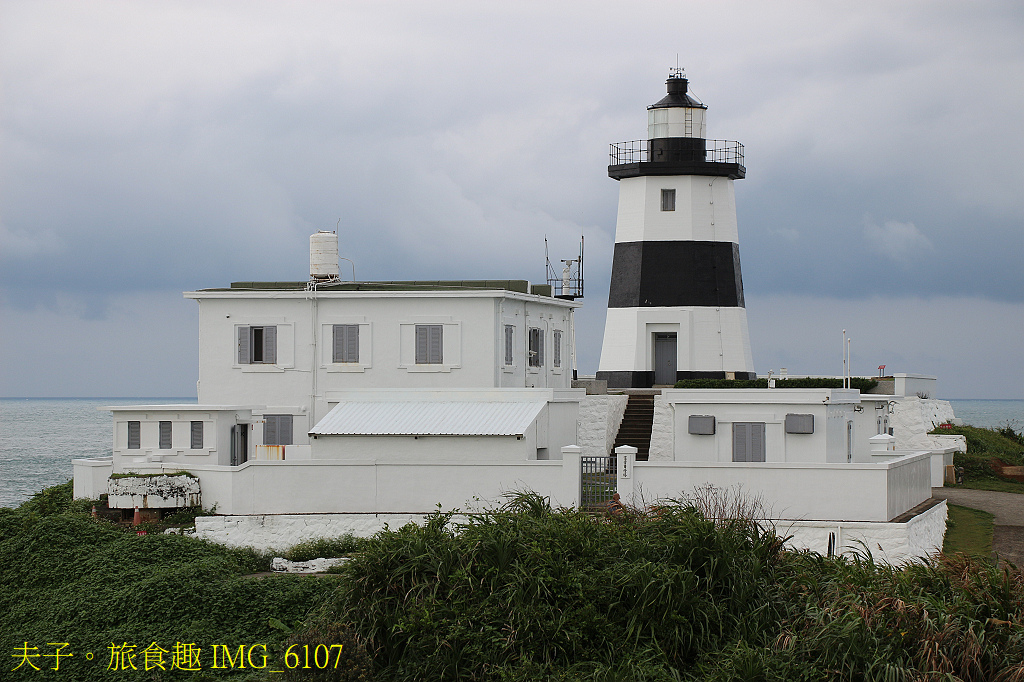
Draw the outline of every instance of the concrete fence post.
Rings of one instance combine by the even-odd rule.
[[[562,458],[562,483],[560,493],[557,500],[558,505],[574,508],[580,506],[581,482],[581,460],[582,448],[576,445],[569,445],[561,448]]]
[[[638,449],[628,445],[623,445],[615,448],[617,475],[617,491],[620,497],[620,502],[625,505],[630,506],[634,505],[635,492],[634,466]]]

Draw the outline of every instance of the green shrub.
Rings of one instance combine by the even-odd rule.
[[[134,643],[140,650],[153,642],[169,651],[175,642],[196,642],[202,649],[203,674],[215,675],[209,658],[212,644],[241,645],[263,644],[275,652],[286,635],[268,625],[270,617],[291,623],[306,617],[307,612],[333,590],[336,579],[282,576],[253,579],[245,575],[269,569],[270,556],[248,549],[237,550],[179,535],[134,535],[84,514],[38,513],[44,500],[60,500],[60,491],[50,490],[16,510],[0,509],[0,627],[7,649],[25,642],[45,650],[48,642],[68,642],[77,656],[61,661],[59,675],[78,681],[126,679],[126,673],[106,671],[111,643]],[[83,652],[93,652],[97,658],[88,662]],[[60,503],[45,506],[46,510],[60,510]]]
[[[290,636],[282,646],[281,659],[284,663],[284,679],[291,682],[368,682],[373,679],[373,663],[362,640],[345,624],[317,621],[305,625]]]
[[[307,561],[318,558],[332,558],[345,557],[363,547],[367,543],[365,539],[356,537],[350,534],[333,538],[319,538],[297,544],[283,553],[284,558],[294,561]]]
[[[695,389],[712,388],[717,389],[768,388],[768,379],[739,380],[717,379],[689,379],[677,381],[674,387]],[[776,378],[775,388],[843,388],[843,380],[838,378]],[[850,381],[851,388],[856,389],[863,393],[867,393],[875,388],[878,384],[877,380],[853,377]]]
[[[611,519],[572,510],[551,510],[535,496],[523,496],[499,512],[472,517],[466,525],[452,526],[450,514],[433,514],[424,528],[412,525],[378,535],[340,571],[344,578],[324,618],[350,623],[364,637],[384,679],[487,679],[500,675],[509,679],[567,671],[582,660],[596,664],[607,672],[628,661],[645,669],[690,668],[697,659],[735,636],[751,636],[770,623],[765,591],[781,546],[778,538],[745,520],[717,524],[689,507],[665,506],[654,517],[628,512]]]
[[[42,516],[48,516],[70,514],[88,514],[95,501],[89,500],[73,500],[73,480],[66,483],[46,488],[36,493],[28,500],[19,506],[18,510],[24,513]]]

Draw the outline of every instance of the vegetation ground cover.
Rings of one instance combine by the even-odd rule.
[[[994,515],[987,512],[958,505],[948,504],[948,511],[947,528],[943,546],[943,552],[950,554],[958,552],[980,557],[991,557],[994,528]]]
[[[965,436],[967,441],[967,452],[954,454],[954,465],[963,470],[963,479],[962,487],[1005,492],[1024,493],[1024,483],[1002,473],[1006,466],[1024,466],[1024,436],[1009,424],[999,429],[990,429],[964,425],[959,426],[946,424],[930,432],[936,434],[956,434]]]
[[[338,669],[287,670],[284,679],[471,680],[819,680],[1024,679],[1024,574],[982,556],[951,552],[960,540],[935,560],[896,568],[874,562],[868,550],[857,556],[835,557],[786,550],[780,537],[748,519],[710,519],[693,500],[607,515],[552,508],[535,494],[519,494],[504,507],[457,524],[450,515],[434,514],[427,524],[383,532],[368,540],[344,538],[306,543],[287,553],[294,560],[353,552],[333,577],[248,576],[268,569],[269,556],[174,535],[143,536],[89,516],[90,501],[72,502],[70,484],[45,490],[16,510],[0,509],[0,629],[10,654],[16,646],[71,642],[77,652],[94,651],[98,660],[68,659],[60,662],[65,679],[265,680],[282,678],[262,670],[210,668],[210,646],[264,644],[279,669],[288,646],[315,652],[320,647],[343,643],[344,664]],[[110,645],[133,642],[141,649],[154,641],[168,651],[175,642],[196,642],[205,649],[202,671],[107,671]],[[14,657],[0,679],[38,679],[39,672],[10,671]],[[954,510],[953,527],[970,528]]]

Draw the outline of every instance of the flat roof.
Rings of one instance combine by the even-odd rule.
[[[315,284],[315,291],[436,291],[474,289],[504,290],[522,293],[551,296],[551,286],[547,284],[533,285],[527,280],[413,280],[411,281],[376,281],[362,282],[334,281]],[[219,288],[205,289],[201,291],[249,290],[283,290],[287,291],[306,290],[310,283],[306,281],[240,281],[231,283],[229,288]]]
[[[309,435],[350,435],[523,436],[547,402],[541,401],[506,401],[500,402],[478,401],[341,401],[309,431]]]

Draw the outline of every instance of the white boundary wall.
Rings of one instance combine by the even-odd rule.
[[[946,502],[941,503],[903,523],[799,521],[769,521],[781,537],[787,537],[787,548],[806,549],[826,555],[831,533],[835,553],[850,556],[870,552],[875,560],[895,565],[924,558],[935,554],[942,548],[947,512]],[[216,516],[196,518],[196,537],[232,547],[252,547],[264,551],[283,551],[298,543],[319,538],[331,538],[349,534],[359,537],[368,537],[385,528],[395,530],[409,523],[423,524],[426,516],[417,514],[294,514],[288,515]],[[458,522],[467,520],[464,515],[456,515],[453,520]]]
[[[504,493],[529,490],[550,498],[554,506],[576,506],[579,501],[580,447],[562,447],[562,460],[509,462],[451,461],[421,462],[374,460],[348,460],[250,461],[238,466],[179,466],[153,462],[135,467],[140,474],[186,469],[199,478],[204,508],[231,515],[366,513],[389,514],[424,514],[441,508],[447,510],[499,505]],[[104,470],[109,476],[109,469],[92,465],[92,460],[75,460],[76,480],[79,467],[88,472]],[[81,497],[94,497],[86,492]]]
[[[806,521],[774,521],[776,532],[782,537],[790,537],[786,546],[796,549],[808,549],[823,555],[827,553],[830,533],[834,538],[834,553],[850,556],[870,552],[874,560],[896,565],[929,557],[941,551],[946,527],[947,505],[944,501],[903,523],[838,522]]]
[[[648,505],[660,499],[679,498],[699,487],[709,485],[724,490],[736,490],[746,498],[762,500],[767,514],[773,519],[886,522],[913,508],[931,497],[931,452],[917,452],[879,463],[795,463],[699,462],[657,461],[635,462],[635,448],[617,447],[618,490],[623,503],[638,506]]]

